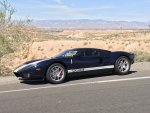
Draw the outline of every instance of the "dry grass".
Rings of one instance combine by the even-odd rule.
[[[113,51],[122,51],[135,52],[137,55],[136,60],[137,62],[146,61],[150,61],[150,31],[148,30],[71,30],[55,31],[51,31],[40,29],[29,27],[21,29],[21,30],[27,33],[29,38],[30,36],[32,40],[32,46],[31,44],[28,50],[21,48],[13,53],[4,55],[1,60],[1,65],[5,65],[4,67],[11,70],[15,67],[24,62],[28,60],[39,58],[49,58],[54,56],[61,51],[71,48],[86,47],[96,48],[107,49]],[[24,50],[29,51],[25,53],[24,54]],[[6,61],[7,58],[7,63]]]
[[[136,62],[144,62],[142,61],[146,62],[150,62],[150,53],[146,52],[139,51],[135,51],[136,56],[135,59]]]

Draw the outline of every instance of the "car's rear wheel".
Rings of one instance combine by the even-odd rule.
[[[48,69],[46,75],[46,80],[51,83],[56,84],[62,83],[65,79],[66,77],[66,70],[64,66],[62,64],[58,63],[55,63],[51,65]]]
[[[115,71],[117,74],[124,75],[129,73],[131,65],[129,59],[127,57],[123,56],[121,57],[119,57],[116,62],[115,65]]]

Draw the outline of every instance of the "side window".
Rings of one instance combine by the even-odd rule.
[[[99,51],[97,50],[93,50],[93,56],[99,56]]]
[[[84,53],[85,56],[88,57],[93,56],[92,53],[94,51],[90,50],[85,50]]]
[[[85,55],[85,51],[80,51],[80,56],[84,57]]]
[[[99,56],[99,51],[98,50],[94,50],[90,49],[92,50],[88,49],[90,50],[85,50],[84,52],[84,56],[89,57],[95,56]]]

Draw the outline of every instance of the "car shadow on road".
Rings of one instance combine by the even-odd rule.
[[[43,80],[29,80],[27,81],[23,80],[19,82],[23,84],[34,85],[41,85],[48,84],[48,82]]]
[[[85,79],[97,78],[102,77],[112,76],[116,76],[116,74],[93,74],[95,75],[91,74],[93,75],[79,75],[69,76],[64,83],[66,83],[72,81],[80,80]],[[42,80],[32,80],[28,81],[21,81],[20,83],[31,85],[39,85],[50,84],[46,81]],[[137,72],[138,71],[130,71],[129,74],[126,74],[129,75],[130,75]],[[118,76],[122,76],[122,75],[118,75]],[[123,76],[127,76],[125,75],[123,75]]]
[[[90,75],[86,75],[74,76],[69,77],[66,82],[78,80],[87,79],[95,78],[104,77],[113,76],[117,76],[115,75],[117,74],[108,73],[106,74],[96,74],[92,75],[94,74]],[[130,71],[127,75],[130,75],[137,72],[138,71]],[[116,75],[118,76],[126,76],[126,75]]]

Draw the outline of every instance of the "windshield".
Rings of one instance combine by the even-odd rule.
[[[66,50],[62,52],[55,56],[56,57],[72,57],[76,55],[77,55],[78,51],[76,50]]]

